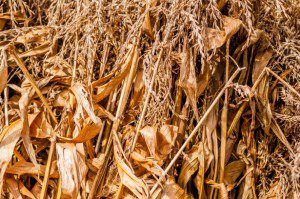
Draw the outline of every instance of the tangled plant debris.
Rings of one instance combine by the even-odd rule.
[[[1,0],[0,5],[0,198],[176,198],[243,198],[300,198],[300,139],[299,135],[300,113],[300,0],[292,0],[114,0],[110,1],[102,0]]]

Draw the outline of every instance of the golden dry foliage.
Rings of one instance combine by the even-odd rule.
[[[157,198],[168,199],[197,198],[201,199],[232,198],[250,199],[291,198],[296,199],[300,198],[300,30],[300,0],[110,0],[0,0],[0,198],[89,198]]]

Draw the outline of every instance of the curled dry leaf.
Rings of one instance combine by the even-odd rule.
[[[242,22],[241,20],[225,16],[223,16],[224,24],[224,30],[219,30],[210,28],[206,28],[205,31],[205,42],[206,48],[208,51],[214,49],[216,49],[222,46],[226,41],[228,39],[233,35],[237,33],[241,26]],[[255,41],[254,37],[251,41],[253,40],[253,42]]]
[[[35,175],[44,176],[46,167],[43,165],[36,165],[30,162],[19,161],[13,165],[7,168],[6,172],[9,174],[22,175]],[[58,173],[55,166],[55,162],[53,162],[52,170],[50,172],[50,178],[58,178]]]
[[[189,103],[192,107],[196,116],[198,116],[197,105],[197,100],[199,96],[198,93],[198,83],[196,75],[196,73],[194,65],[192,49],[188,49],[187,42],[187,38],[185,38],[182,55],[181,60],[180,75],[178,85],[182,87],[184,90],[188,98]],[[204,82],[207,78],[203,78]],[[202,84],[205,88],[205,84],[206,83]]]
[[[22,121],[19,119],[11,124],[10,126],[4,128],[0,135],[0,166],[1,164],[0,171],[0,190],[2,190],[3,178],[9,163],[13,155],[14,150],[15,146],[21,135],[21,133],[23,125]],[[37,114],[33,115],[28,115],[28,120],[29,124],[33,121]]]
[[[226,35],[227,39],[228,39],[234,35],[238,32],[242,24],[242,21],[238,19],[230,17],[224,16],[223,15],[224,24],[224,28]]]
[[[253,66],[252,79],[253,82],[255,82],[259,76],[263,71],[266,66],[267,66],[269,62],[272,57],[273,53],[271,50],[267,50],[267,51],[261,53],[257,55],[256,55]]]
[[[98,102],[99,101],[100,101],[109,95],[125,78],[128,75],[132,61],[132,60],[134,56],[135,47],[132,47],[125,56],[120,65],[121,65],[121,71],[112,78],[111,78],[109,82],[105,83],[105,84],[98,87],[98,89],[97,94],[93,96],[93,99]],[[99,80],[93,83],[94,88],[100,81]]]
[[[54,131],[51,125],[47,120],[46,115],[45,117],[45,112],[40,112],[37,116],[32,122],[30,126],[30,137],[43,138],[48,138],[52,135],[54,135]]]
[[[165,186],[163,190],[158,190],[157,193],[152,194],[157,197],[153,197],[155,198],[170,199],[179,199],[181,198],[186,199],[193,198],[187,194],[177,183],[175,183],[174,179],[168,179],[166,182]]]
[[[87,94],[88,95],[87,91],[85,89],[82,84],[76,83],[71,89],[74,94],[76,98],[77,104],[77,106],[81,106],[86,112],[89,116],[92,121],[96,124],[101,124],[101,120],[95,115],[92,104],[89,102],[88,98]],[[80,113],[78,114],[82,114],[84,113]],[[82,117],[83,118],[84,118],[83,114]]]
[[[192,175],[198,170],[199,166],[199,156],[204,154],[200,154],[199,151],[199,147],[197,146],[193,146],[193,148],[185,154],[184,159],[184,160],[180,173],[178,180],[178,184],[183,188],[185,188]]]
[[[210,28],[206,28],[205,31],[206,38],[205,43],[206,48],[209,52],[209,50],[216,49],[222,46],[226,41],[226,32],[224,31],[214,29]]]
[[[163,125],[158,131],[158,127],[147,126],[140,130],[141,134],[145,141],[147,147],[151,156],[156,160],[157,160],[159,165],[161,165],[162,164],[164,159],[169,155],[172,150],[174,146],[177,135],[178,128],[174,126],[168,125]]]
[[[61,179],[62,189],[62,197],[80,198],[82,197],[80,193],[80,188],[85,189],[85,181],[88,169],[85,163],[84,158],[80,153],[77,148],[75,144],[64,143],[57,143],[56,145],[57,161],[57,165]]]
[[[121,183],[125,186],[138,198],[145,198],[149,196],[149,191],[147,186],[144,181],[143,181],[136,176],[135,175],[133,172],[132,168],[131,168],[123,161],[121,152],[116,143],[114,146],[114,158],[116,162],[119,174],[121,179]]]
[[[148,171],[149,171],[154,174],[159,176],[160,175],[162,174],[163,170],[158,164],[156,160],[154,158],[150,157],[145,157],[139,153],[135,152],[133,152],[131,153],[131,157],[135,162],[136,164],[144,168]]]
[[[103,125],[96,124],[92,122],[90,122],[84,126],[78,133],[74,138],[70,138],[62,137],[58,135],[58,139],[62,142],[80,143],[85,142],[95,137],[99,132],[102,126]]]

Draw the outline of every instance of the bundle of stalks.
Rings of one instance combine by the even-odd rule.
[[[300,128],[300,37],[299,32],[300,0],[147,0],[142,1],[128,0],[1,0],[0,6],[0,188],[1,198],[200,198],[214,199],[219,198],[300,198],[300,137],[298,132]]]

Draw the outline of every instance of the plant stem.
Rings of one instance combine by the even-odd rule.
[[[225,160],[226,145],[227,137],[227,123],[228,105],[228,89],[225,90],[224,98],[224,102],[221,119],[221,134],[220,161],[220,174],[219,179],[220,183],[222,183],[224,179]],[[227,82],[229,77],[229,55],[230,39],[228,39],[226,43],[226,59],[225,78],[225,82]]]
[[[47,191],[49,179],[50,172],[52,160],[55,148],[56,143],[56,139],[55,138],[53,139],[52,137],[51,142],[51,143],[48,157],[46,166],[45,173],[42,185],[42,191],[41,189],[40,199],[45,199],[47,195]]]

